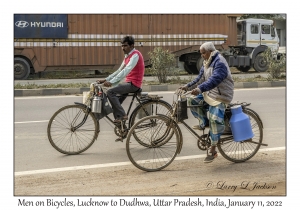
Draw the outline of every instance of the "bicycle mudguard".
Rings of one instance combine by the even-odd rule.
[[[96,141],[100,132],[100,127],[99,120],[95,114],[93,112],[92,115],[93,113],[97,120],[97,128],[98,130],[96,138],[95,136]],[[85,108],[88,108],[87,105],[83,104],[84,103],[74,102],[74,104],[79,105]]]
[[[247,110],[253,113],[259,120],[262,126],[262,128],[264,128],[263,125],[263,123],[260,117],[257,112],[256,112],[253,110],[249,108],[245,108],[246,112]]]
[[[85,107],[87,107],[85,104],[77,102],[74,102],[74,104],[79,105]]]
[[[176,125],[178,132],[179,130],[179,139],[180,137],[179,143],[179,147],[177,149],[177,154],[180,154],[183,144],[183,136],[181,130],[176,122],[174,120],[175,127]]]
[[[180,154],[183,144],[183,136],[181,130],[178,125],[178,123],[177,123],[171,118],[165,115],[158,115],[168,119],[176,128],[176,129],[178,132],[179,141],[178,143],[177,141],[178,145],[176,152],[178,154]]]

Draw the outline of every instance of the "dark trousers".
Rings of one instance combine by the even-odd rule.
[[[130,82],[127,83],[122,83],[112,88],[107,91],[107,96],[111,104],[113,110],[113,114],[115,119],[119,119],[126,115],[126,114],[122,106],[121,105],[124,100],[125,100],[129,92],[130,93],[135,92],[140,88],[135,86]],[[117,96],[120,95],[122,96]]]

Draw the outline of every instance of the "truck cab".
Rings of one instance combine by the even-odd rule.
[[[249,70],[253,66],[255,70],[259,72],[263,72],[267,70],[268,66],[261,54],[263,52],[268,48],[270,48],[275,56],[278,52],[279,46],[279,38],[277,34],[276,29],[273,24],[273,20],[259,19],[247,19],[243,20],[237,20],[237,46],[229,46],[231,54],[226,55],[230,67],[235,67],[241,71],[245,72]]]
[[[257,19],[247,19],[245,20],[241,20],[237,21],[238,37],[238,45],[254,48],[260,45],[265,45],[271,48],[273,52],[277,52],[279,47],[279,39],[275,28],[273,25],[273,21],[271,20]]]

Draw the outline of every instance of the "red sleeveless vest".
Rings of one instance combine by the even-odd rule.
[[[145,70],[144,64],[144,60],[142,55],[138,50],[134,50],[129,56],[125,58],[125,64],[126,66],[129,62],[131,58],[134,54],[138,54],[139,58],[139,59],[136,65],[130,72],[126,77],[126,82],[130,82],[137,87],[141,88],[144,74],[144,68]]]

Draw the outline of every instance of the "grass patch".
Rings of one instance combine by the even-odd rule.
[[[16,83],[18,84],[14,85],[14,89],[35,89],[56,88],[81,88],[90,87],[90,83],[80,83],[62,84],[64,83],[58,84],[39,85],[37,84],[24,84]],[[233,79],[235,83],[240,82],[259,82],[278,81],[285,80],[287,76],[283,75],[278,79],[274,79],[270,80],[270,78],[263,77],[259,76],[250,78],[241,78],[233,76]],[[196,75],[186,78],[188,79],[183,79],[178,76],[179,77],[172,77],[166,81],[168,82],[163,84],[185,84],[191,81],[192,81],[195,76]],[[157,81],[159,80],[149,81],[145,81],[144,79],[143,84],[146,85],[159,85],[161,84]]]
[[[264,82],[277,81],[286,80],[286,75],[282,75],[278,78],[276,79],[269,77],[271,76],[265,77],[263,77],[259,75],[258,76],[249,78],[242,78],[234,76],[232,76],[232,77],[235,83],[236,82]]]
[[[77,78],[75,79],[84,78],[104,78],[115,71],[111,70],[106,70],[101,73],[96,75],[91,72],[87,72],[83,73],[78,71],[58,72],[44,72],[42,77],[38,78],[30,77],[34,80],[43,79],[72,79]],[[29,84],[22,84],[18,83],[14,85],[14,89],[29,89],[62,88],[81,88],[90,87],[90,83],[77,83],[63,84],[63,83],[43,85],[33,84],[27,83]],[[231,69],[233,79],[235,83],[240,82],[262,82],[286,80],[286,75],[282,74],[280,78],[276,79],[273,79],[269,77],[263,77],[259,75],[255,77],[245,78],[237,77],[235,73],[241,73],[233,67]],[[180,78],[180,76],[189,75],[183,70],[178,70],[176,75],[168,77],[166,84],[185,84],[193,80],[197,75],[191,75],[186,78]],[[144,80],[143,83],[145,85],[160,85],[160,84],[157,78],[152,81],[148,81]],[[145,76],[152,76],[150,71],[147,67],[145,70]],[[36,74],[35,77],[39,77]]]
[[[14,85],[14,89],[43,89],[47,88],[51,89],[56,88],[79,88],[90,87],[90,83],[80,83],[62,84],[50,84],[46,85],[28,84],[22,84],[16,83],[18,84]]]
[[[84,78],[101,78],[106,77],[110,74],[114,72],[113,70],[104,70],[102,71],[90,70],[88,71],[60,71],[46,72],[42,72],[35,74],[33,74],[29,75],[28,80],[36,80],[55,79],[65,79]]]

